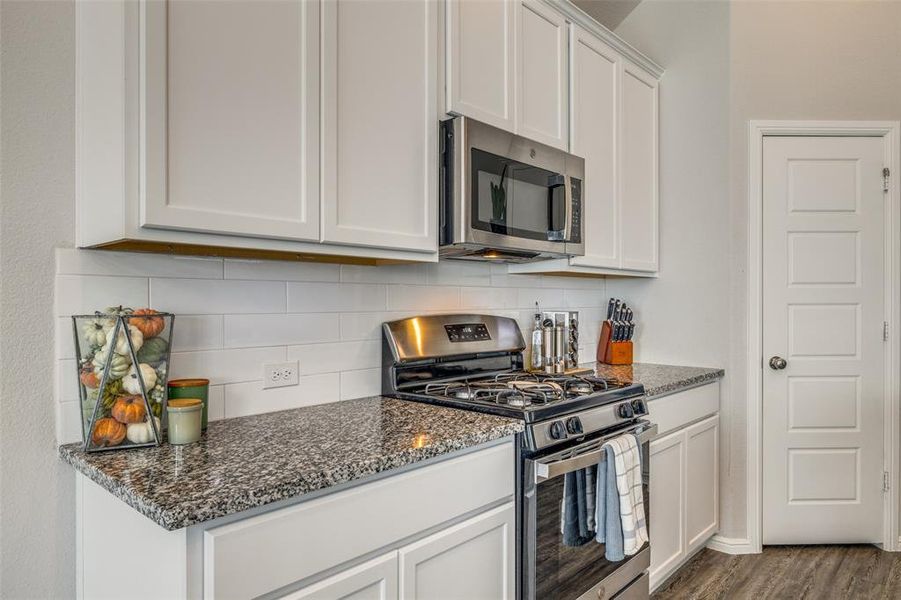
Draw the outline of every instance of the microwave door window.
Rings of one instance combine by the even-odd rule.
[[[559,192],[552,190],[552,185],[557,176],[545,170],[473,149],[472,154],[472,196],[475,200],[472,204],[472,223],[474,228],[505,235],[540,240],[554,240],[560,238],[551,230],[563,219],[562,184]],[[560,196],[560,208],[556,207],[555,196]]]

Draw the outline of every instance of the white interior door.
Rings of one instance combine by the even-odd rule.
[[[765,137],[763,143],[763,544],[882,542],[883,504],[883,421],[885,344],[883,338],[885,270],[884,247],[883,139],[876,137]],[[769,365],[772,356],[786,360],[782,370]]]

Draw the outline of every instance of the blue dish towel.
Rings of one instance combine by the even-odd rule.
[[[588,505],[589,492],[588,488],[589,478],[586,468],[565,474],[564,479],[564,487],[563,502],[561,507],[562,519],[562,545],[573,547],[584,545],[594,539],[594,529],[589,527],[590,516],[596,507]]]
[[[595,522],[597,531],[595,538],[597,542],[605,544],[605,557],[608,561],[617,562],[624,559],[624,543],[614,460],[613,448],[605,446],[605,454],[597,467],[597,482]]]

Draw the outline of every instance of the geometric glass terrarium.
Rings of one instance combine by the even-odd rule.
[[[162,441],[174,315],[147,309],[136,310],[119,306],[91,315],[72,316],[76,351],[84,451],[95,451],[159,445]]]

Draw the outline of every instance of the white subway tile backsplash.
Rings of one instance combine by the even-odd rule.
[[[223,315],[177,315],[174,323],[172,339],[172,352],[180,351],[201,350],[219,348],[223,347]]]
[[[491,284],[490,264],[471,263],[453,260],[426,265],[427,283],[433,285],[487,286]]]
[[[211,385],[208,394],[208,403],[207,407],[208,421],[211,422],[225,418],[225,411],[224,392],[225,386],[221,385]]]
[[[286,345],[333,341],[339,340],[338,314],[314,314],[230,315],[224,315],[224,347],[231,348]]]
[[[564,292],[564,305],[569,308],[590,307],[599,307],[607,305],[608,300],[600,290],[582,289],[566,289]]]
[[[390,283],[423,284],[427,283],[426,265],[390,265],[380,266],[342,265],[340,269],[340,281],[350,283],[374,283],[385,284]]]
[[[71,314],[88,313],[113,305],[147,306],[176,313],[171,377],[206,377],[211,379],[209,415],[212,420],[378,394],[381,386],[380,377],[382,322],[416,315],[456,311],[479,312],[514,317],[527,336],[536,299],[544,311],[572,307],[580,312],[582,361],[593,361],[598,327],[606,307],[605,280],[508,274],[507,265],[452,262],[424,265],[366,266],[196,258],[61,249],[57,254],[56,307],[56,376],[57,430],[60,441],[77,441],[81,438]],[[300,385],[262,390],[263,362],[299,361]]]
[[[534,309],[536,300],[541,310],[554,310],[561,309],[564,304],[564,292],[560,289],[518,289],[517,306],[524,309]]]
[[[339,399],[339,373],[328,373],[301,377],[300,385],[288,387],[263,390],[261,382],[234,384],[225,386],[224,417],[229,418],[271,412],[336,401]]]
[[[460,308],[465,310],[486,309],[495,309],[516,308],[518,300],[517,290],[510,288],[478,287],[463,287],[460,291],[461,297]]]
[[[346,313],[340,314],[340,340],[381,340],[383,322],[404,318],[415,313],[408,311],[401,312],[380,312]]]
[[[89,314],[107,307],[119,305],[138,307],[148,306],[148,282],[147,278],[83,275],[57,275],[55,285],[55,306],[57,316],[67,316],[77,314]]]
[[[170,357],[170,378],[208,378],[212,385],[253,381],[261,381],[263,377],[263,363],[285,362],[286,350],[284,346],[232,349],[172,353]]]
[[[337,282],[339,278],[339,266],[333,264],[294,262],[242,260],[225,259],[225,278],[230,279],[287,281]]]
[[[340,374],[340,399],[343,400],[373,396],[378,396],[381,392],[381,371],[378,367],[372,369],[349,371],[342,371]]]
[[[461,292],[459,287],[443,286],[423,286],[396,285],[388,287],[388,309],[393,310],[400,310],[417,312],[450,310],[459,309]]]
[[[81,419],[80,403],[76,401],[68,401],[62,402],[56,404],[56,437],[59,444],[77,443],[82,442]]]
[[[299,361],[299,371],[301,375],[373,368],[381,365],[381,342],[376,340],[359,341],[289,346],[287,350],[287,360],[291,361],[295,360]]]
[[[218,279],[223,278],[223,258],[190,257],[106,251],[102,250],[83,250],[59,248],[56,255],[58,274],[186,278],[197,279],[207,278]]]
[[[152,307],[158,310],[180,314],[268,313],[285,313],[286,299],[285,282],[231,280],[150,279],[150,296]]]
[[[288,313],[317,312],[337,312],[386,310],[386,293],[385,286],[369,284],[299,283],[288,283]]]

